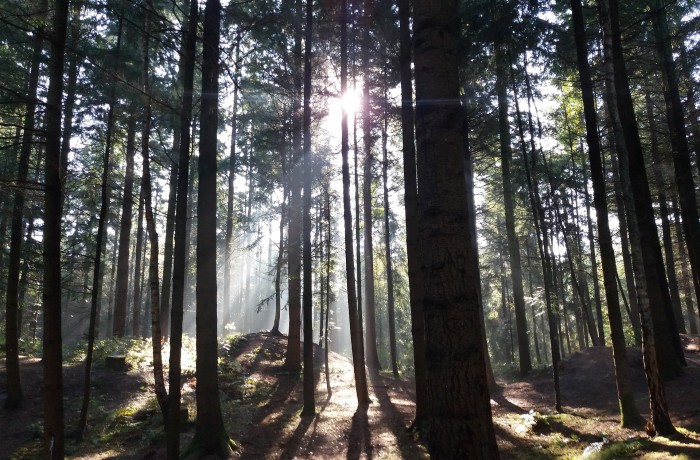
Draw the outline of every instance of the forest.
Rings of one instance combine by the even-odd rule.
[[[16,459],[191,458],[620,459],[700,458],[700,183],[700,2],[689,0],[231,0],[0,0],[0,344],[0,457]]]

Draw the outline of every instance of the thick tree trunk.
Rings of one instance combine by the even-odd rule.
[[[435,458],[498,458],[488,393],[481,326],[478,271],[474,270],[477,256],[470,232],[464,232],[476,215],[467,212],[467,194],[464,178],[464,134],[462,130],[462,110],[459,104],[457,4],[451,0],[436,1],[418,1],[414,2],[414,52],[416,79],[416,132],[418,159],[419,207],[422,219],[420,225],[426,334],[426,355],[430,365],[427,372],[429,408],[429,452]]]
[[[347,110],[343,108],[341,118],[341,144],[342,166],[345,256],[346,286],[347,290],[352,354],[356,395],[359,406],[364,406],[370,403],[368,392],[363,342],[362,326],[358,310],[358,303],[355,279],[355,273],[353,247],[353,224],[350,199],[350,176],[348,156],[349,145]],[[348,26],[348,0],[341,0],[340,11],[340,50],[341,54],[340,74],[341,96],[347,93],[347,78],[348,56],[347,44]]]
[[[598,133],[597,117],[587,49],[585,29],[581,0],[571,0],[573,22],[576,40],[578,69],[580,78],[586,128],[586,137],[594,196],[593,196],[598,225],[598,238],[600,247],[606,300],[611,331],[616,382],[622,426],[632,426],[640,424],[642,420],[635,403],[630,381],[622,319],[616,282],[617,268],[608,218],[607,198],[604,173]]]
[[[512,154],[510,130],[510,123],[508,117],[507,82],[507,58],[504,45],[499,43],[496,47],[495,57],[496,63],[496,88],[498,100],[499,126],[499,135],[501,159],[501,171],[506,229],[513,296],[516,318],[516,325],[518,340],[519,363],[521,376],[527,375],[532,369],[532,365],[527,332],[527,322],[525,314],[525,306],[519,243],[515,228],[514,208],[515,208],[511,174]]]
[[[169,384],[167,430],[167,458],[179,458],[181,390],[180,386],[181,372],[181,358],[186,262],[187,247],[186,243],[188,207],[189,170],[194,76],[198,6],[197,0],[189,0],[189,15],[183,27],[182,36],[182,66],[183,96],[180,111],[179,128],[181,132],[178,159],[178,176],[176,202],[176,213],[173,256],[172,303],[170,323],[171,329],[169,368]]]
[[[62,365],[61,302],[62,297],[61,274],[61,205],[63,192],[60,173],[62,100],[65,47],[68,17],[68,0],[55,0],[51,43],[48,68],[49,84],[46,109],[45,174],[43,247],[43,261],[44,265],[43,284],[44,327],[43,332],[43,427],[44,431],[43,442],[44,458],[53,458],[60,459],[64,457],[64,421]]]

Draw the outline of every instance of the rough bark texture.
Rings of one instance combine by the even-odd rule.
[[[496,459],[498,455],[490,409],[480,322],[478,273],[473,269],[477,255],[473,250],[469,233],[464,230],[476,216],[467,214],[463,156],[464,142],[459,95],[457,47],[458,30],[456,2],[449,0],[437,1],[415,1],[414,6],[414,49],[416,84],[416,126],[421,244],[426,334],[426,355],[429,365],[427,374],[429,409],[429,450],[433,458]]]
[[[43,408],[44,434],[43,438],[44,458],[53,458],[60,459],[64,457],[64,421],[62,363],[61,306],[62,293],[61,282],[61,203],[63,194],[60,171],[62,98],[65,48],[69,0],[55,0],[51,43],[48,68],[49,82],[46,111],[45,181],[44,210],[43,261],[44,262],[43,287],[44,322],[43,337]]]

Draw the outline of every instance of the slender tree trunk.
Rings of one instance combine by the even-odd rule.
[[[281,154],[282,160],[283,191],[282,202],[280,206],[279,242],[278,253],[275,270],[275,314],[273,324],[270,333],[273,335],[282,335],[279,328],[281,316],[281,303],[282,297],[281,286],[282,268],[284,261],[285,248],[284,244],[285,240],[284,236],[284,232],[286,220],[286,202],[288,194],[288,173],[286,165],[286,151]]]
[[[362,326],[359,314],[358,301],[355,280],[355,273],[353,247],[353,230],[350,197],[350,177],[348,156],[349,144],[347,110],[343,106],[341,118],[341,144],[342,166],[343,195],[344,230],[346,269],[346,282],[352,354],[356,395],[359,406],[364,406],[370,403],[368,392],[365,363]],[[348,0],[341,0],[340,11],[340,50],[341,54],[340,73],[341,95],[347,94],[347,72],[348,56],[347,52],[348,18]]]
[[[615,97],[625,145],[629,158],[629,176],[634,178],[631,184],[635,210],[639,228],[639,236],[646,281],[646,293],[649,297],[651,312],[653,316],[656,351],[663,378],[676,378],[685,362],[679,336],[675,326],[667,282],[651,200],[644,159],[627,76],[623,54],[617,8],[617,0],[606,0],[605,6],[609,5],[609,19],[601,22],[604,26],[604,38],[609,36],[606,47],[614,74]]]
[[[427,392],[424,319],[422,305],[422,283],[420,265],[418,225],[416,159],[414,133],[414,119],[411,56],[410,0],[399,0],[400,42],[399,58],[401,77],[401,121],[404,181],[404,196],[406,227],[406,246],[408,262],[409,294],[413,348],[416,400],[416,413],[411,426],[414,428],[423,426],[427,416]]]
[[[64,458],[64,422],[62,360],[61,309],[62,290],[61,281],[61,204],[63,192],[60,173],[62,100],[65,49],[69,0],[55,0],[53,4],[54,8],[52,35],[48,67],[49,83],[46,110],[45,173],[43,250],[44,273],[43,278],[43,304],[44,308],[43,347],[43,411],[44,431],[43,442],[44,458],[60,459]]]
[[[668,124],[674,164],[676,190],[678,194],[683,228],[686,237],[689,259],[697,298],[700,298],[700,216],[697,202],[695,185],[693,177],[683,108],[681,102],[677,73],[670,42],[666,9],[666,4],[659,0],[652,0],[651,5],[653,9],[652,20],[664,86],[664,96],[666,103],[666,116]]]
[[[656,322],[652,320],[652,314],[648,289],[651,282],[646,273],[647,268],[656,269],[643,261],[641,246],[643,236],[648,239],[650,235],[645,234],[636,218],[645,216],[636,207],[640,200],[636,196],[632,199],[630,177],[633,171],[638,173],[641,166],[641,176],[635,176],[635,182],[646,178],[641,153],[635,121],[628,118],[634,114],[624,114],[628,117],[623,122],[622,113],[624,109],[631,109],[631,97],[622,58],[622,52],[617,0],[601,0],[598,4],[601,27],[603,29],[608,107],[615,128],[617,125],[616,140],[620,161],[619,165],[623,187],[623,194],[629,198],[625,205],[627,212],[637,293],[640,308],[644,367],[649,393],[652,428],[661,435],[668,435],[676,432],[669,418],[665,396],[665,392],[658,366],[658,350],[656,344]],[[643,165],[637,165],[637,169],[632,170],[632,164],[641,160]],[[630,150],[637,150],[635,157]],[[630,146],[636,140],[636,145]],[[658,246],[658,234],[656,240]]]
[[[498,99],[499,123],[499,134],[501,158],[501,170],[508,250],[515,311],[518,340],[519,363],[521,376],[527,375],[532,369],[527,329],[519,243],[515,230],[514,203],[514,194],[512,188],[512,180],[510,168],[512,163],[512,153],[509,121],[508,116],[507,83],[507,59],[503,44],[496,44],[496,88]]]
[[[332,217],[330,205],[330,197],[329,184],[324,188],[325,202],[325,216],[327,223],[327,232],[325,244],[326,248],[326,288],[325,292],[326,296],[326,312],[325,321],[324,344],[324,359],[327,394],[327,398],[330,399],[332,392],[330,380],[329,355],[329,330],[331,310],[331,282],[330,284],[332,262],[331,264],[332,250]]]
[[[302,142],[302,109],[300,100],[302,89],[302,5],[301,0],[294,0],[294,20],[295,32],[293,52],[293,62],[294,88],[292,122],[292,163],[290,169],[290,217],[288,233],[288,287],[289,321],[288,344],[284,367],[291,371],[301,370],[301,318],[302,302],[301,282],[302,234],[303,227],[302,216],[302,186],[303,178],[300,173],[303,161]]]
[[[234,202],[234,184],[237,166],[236,163],[236,146],[240,82],[239,77],[241,64],[240,63],[240,44],[241,36],[236,35],[234,71],[234,89],[231,128],[232,128],[229,162],[227,197],[227,205],[225,238],[223,288],[223,331],[225,336],[227,327],[231,322],[231,314],[232,306],[230,290],[231,288],[231,269],[233,256]]]
[[[181,390],[180,386],[181,374],[181,358],[186,262],[187,247],[186,242],[188,215],[189,170],[194,76],[198,6],[197,0],[189,0],[189,15],[183,25],[182,38],[182,66],[183,96],[180,111],[179,128],[181,132],[178,159],[178,176],[176,200],[176,217],[174,235],[172,295],[170,355],[169,362],[169,384],[167,430],[167,458],[179,458]]]
[[[652,155],[652,172],[658,191],[659,213],[662,225],[662,239],[670,297],[676,326],[679,332],[686,333],[685,325],[682,311],[678,286],[669,217],[668,203],[665,191],[666,187],[662,172],[662,162],[659,150],[657,128],[654,117],[653,103],[649,91],[645,92],[646,113],[647,117],[650,141],[650,148]]]
[[[457,45],[458,31],[457,4],[451,0],[437,2],[419,1],[414,2],[414,54],[416,78],[416,132],[418,159],[419,208],[421,213],[420,234],[421,238],[426,336],[426,354],[430,364],[427,372],[429,409],[429,453],[435,458],[497,459],[498,455],[488,394],[480,312],[480,288],[473,235],[465,230],[476,216],[467,210],[468,196],[464,178],[464,137],[459,92]]]
[[[110,168],[110,159],[112,152],[112,139],[115,122],[114,115],[116,103],[116,81],[113,81],[110,90],[109,110],[107,116],[107,127],[105,137],[105,149],[103,157],[103,168],[101,178],[101,199],[96,238],[95,242],[96,248],[93,269],[89,326],[88,331],[88,338],[83,385],[83,396],[78,425],[74,434],[78,441],[82,441],[87,422],[87,418],[90,398],[91,372],[98,314],[102,288],[101,284],[102,278],[101,273],[102,265],[103,242],[107,217],[109,210],[109,194],[108,183]],[[114,70],[118,72],[121,47],[121,21],[120,19],[116,48],[116,59]],[[66,141],[64,133],[64,146]]]
[[[587,50],[585,30],[581,0],[571,0],[577,51],[577,60],[583,100],[586,129],[586,137],[596,213],[598,225],[598,238],[600,247],[606,300],[611,331],[616,382],[622,426],[632,426],[640,424],[642,420],[635,403],[630,381],[622,320],[616,283],[617,269],[611,234],[609,227],[607,197],[602,159],[598,134],[598,127],[593,89]]]
[[[173,256],[176,198],[177,180],[178,175],[177,171],[178,165],[177,155],[178,153],[181,134],[176,122],[174,123],[173,134],[173,158],[170,162],[170,169],[168,201],[166,213],[166,219],[163,267],[162,290],[160,298],[160,329],[164,341],[168,340],[170,333],[170,315]]]
[[[311,154],[311,90],[312,78],[313,0],[306,0],[306,16],[304,58],[303,126],[303,319],[304,327],[303,372],[304,402],[301,416],[315,416],[314,382],[313,299],[311,229],[311,205],[313,178],[313,172]]]
[[[34,33],[34,37],[32,41],[32,57],[28,79],[25,112],[23,124],[21,144],[18,162],[17,186],[14,191],[10,230],[10,244],[7,273],[5,320],[5,347],[7,386],[7,395],[4,406],[8,409],[18,408],[23,400],[23,394],[21,385],[19,361],[19,329],[18,331],[20,265],[22,248],[25,193],[24,185],[27,180],[31,153],[34,144],[35,124],[39,75],[45,30],[42,25]],[[45,0],[42,4],[43,10],[48,6]],[[60,117],[58,121],[60,128]]]
[[[384,124],[382,132],[382,140],[383,160],[382,167],[383,189],[384,211],[384,234],[387,287],[387,307],[389,334],[390,357],[392,372],[395,377],[398,377],[397,350],[396,338],[395,317],[393,267],[392,263],[391,240],[390,224],[389,220],[390,210],[388,184],[388,151],[387,147],[388,135],[388,96],[386,93],[387,88],[385,84],[385,97]]]
[[[137,233],[136,240],[134,270],[132,282],[133,286],[132,329],[132,336],[137,337],[140,333],[141,304],[142,298],[142,286],[140,282],[143,273],[142,268],[142,264],[145,258],[145,253],[143,237],[144,228],[143,223],[144,206],[143,187],[141,186],[138,199],[137,226]]]
[[[196,321],[197,361],[196,368],[197,386],[196,391],[197,417],[192,447],[202,455],[213,454],[227,458],[231,453],[232,442],[226,433],[220,406],[217,365],[217,336],[211,332],[217,329],[216,239],[216,194],[218,110],[218,95],[220,26],[221,3],[217,0],[207,0],[204,15],[203,32],[202,92],[199,153],[199,177],[197,209],[198,218],[197,239],[197,281],[196,290],[197,304]]]
[[[680,268],[685,300],[686,310],[689,322],[690,334],[698,334],[698,328],[693,298],[694,294],[692,287],[692,282],[690,279],[689,271],[686,266],[687,260],[686,248],[680,220],[680,214],[675,196],[672,196],[672,209],[674,217],[674,226],[679,250]]]

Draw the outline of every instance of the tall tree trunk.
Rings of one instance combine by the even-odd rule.
[[[61,274],[61,204],[63,192],[60,173],[62,101],[65,47],[68,17],[69,0],[54,0],[54,11],[48,69],[49,81],[46,110],[44,220],[43,245],[43,261],[44,265],[43,288],[44,323],[43,332],[43,425],[44,431],[43,442],[44,458],[62,459],[64,455],[64,421],[62,365],[61,302],[62,297]]]
[[[346,284],[348,300],[348,306],[352,355],[356,393],[359,406],[364,406],[370,403],[368,392],[365,363],[362,326],[358,310],[358,301],[355,280],[355,272],[353,248],[353,230],[350,197],[350,176],[348,156],[349,145],[347,110],[343,106],[341,118],[341,144],[342,166],[343,196]],[[348,56],[347,44],[348,26],[348,0],[341,0],[340,11],[340,75],[341,95],[345,95],[347,91],[347,78]]]
[[[303,178],[300,173],[303,158],[302,145],[302,109],[300,100],[302,89],[302,5],[301,0],[294,0],[293,20],[294,26],[293,66],[294,84],[292,123],[292,163],[290,169],[290,213],[287,248],[288,252],[288,286],[289,322],[288,343],[284,366],[291,371],[301,370],[301,317],[302,301],[301,284],[302,232],[303,228],[302,215],[302,184]]]
[[[649,212],[639,212],[636,204],[646,204],[637,196],[632,197],[630,176],[635,173],[635,183],[646,179],[636,123],[631,112],[623,115],[623,110],[632,110],[632,101],[623,61],[617,0],[600,0],[598,4],[599,16],[604,42],[604,60],[608,105],[613,126],[616,131],[615,136],[619,157],[620,175],[623,186],[623,195],[627,197],[626,206],[629,227],[637,296],[640,308],[645,376],[649,392],[651,423],[658,434],[665,435],[676,433],[669,416],[658,361],[668,356],[658,354],[656,324],[652,317],[651,297],[647,294],[653,278],[647,277],[646,270],[657,268],[642,259],[649,254],[643,253],[643,237],[647,243],[651,238],[648,232],[652,229],[658,246],[658,236],[655,229],[647,228],[642,229],[642,224],[638,222],[638,218],[649,218]],[[631,166],[640,160],[642,165]],[[650,207],[650,198],[647,199],[646,205]],[[637,187],[634,192],[644,192]],[[646,192],[648,198],[649,193],[647,184]],[[672,353],[669,359],[675,358]]]
[[[436,458],[497,459],[498,454],[492,420],[487,386],[480,312],[480,287],[472,234],[464,231],[476,215],[467,211],[467,193],[464,177],[464,134],[462,130],[462,110],[460,106],[457,49],[458,28],[456,2],[449,0],[436,1],[414,1],[414,54],[416,78],[416,135],[417,143],[421,248],[424,282],[424,299],[426,334],[426,355],[430,363],[427,374],[429,407],[429,453]]]
[[[332,247],[332,217],[330,205],[330,197],[329,184],[324,188],[325,208],[325,218],[327,222],[327,232],[325,244],[326,248],[326,287],[325,291],[326,297],[326,305],[325,328],[323,340],[324,352],[324,363],[327,393],[327,398],[330,399],[332,392],[330,380],[329,355],[329,331],[331,308],[331,283],[330,283],[332,264],[331,259],[332,255],[331,251]]]
[[[112,152],[112,140],[115,121],[114,113],[117,102],[116,97],[116,80],[114,80],[110,89],[109,106],[107,117],[107,125],[105,137],[105,149],[103,157],[103,168],[101,178],[101,198],[96,238],[95,242],[96,248],[93,269],[88,337],[83,384],[83,396],[78,424],[75,433],[78,442],[82,440],[87,423],[87,419],[90,397],[91,372],[98,314],[102,288],[101,283],[102,258],[103,244],[107,215],[109,211],[109,194],[108,183],[110,168],[110,159]],[[116,60],[114,68],[116,74],[118,70],[121,48],[122,21],[120,19],[116,47]],[[66,133],[64,133],[64,147],[66,140]],[[75,70],[70,68],[69,73]]]
[[[370,52],[371,46],[371,36],[370,31],[374,22],[374,0],[364,0],[363,7],[362,67],[364,74],[362,104],[362,118],[364,159],[363,168],[363,220],[365,307],[365,345],[367,365],[370,370],[379,370],[381,367],[378,356],[376,329],[375,292],[373,249],[373,201],[372,190],[374,157],[372,131],[372,108],[370,87],[371,73]]]
[[[142,285],[140,281],[143,275],[142,264],[145,260],[145,253],[143,237],[144,228],[143,225],[144,201],[142,181],[138,199],[137,226],[137,235],[136,240],[134,269],[132,281],[133,286],[132,329],[132,336],[137,337],[140,335],[140,329],[142,294]],[[115,316],[115,326],[117,323]]]
[[[651,0],[651,5],[653,9],[652,20],[664,86],[664,96],[666,104],[666,116],[669,127],[670,140],[672,148],[676,189],[678,194],[682,218],[682,224],[686,239],[690,264],[696,293],[696,297],[700,298],[700,216],[697,202],[695,185],[692,173],[689,148],[685,123],[685,119],[679,91],[677,74],[670,42],[666,9],[666,4],[659,0]]]
[[[182,37],[182,67],[183,95],[180,110],[179,128],[181,132],[178,159],[178,176],[176,200],[176,215],[174,241],[171,319],[170,317],[171,332],[169,366],[169,384],[167,430],[167,458],[179,458],[181,390],[180,386],[181,374],[181,356],[184,303],[187,244],[188,201],[190,148],[192,117],[194,69],[195,64],[198,0],[189,0],[189,15],[183,24]]]
[[[497,43],[496,48],[496,88],[498,99],[499,127],[499,135],[501,159],[501,170],[507,239],[513,296],[516,318],[516,324],[518,340],[519,364],[521,376],[527,375],[532,369],[526,318],[519,243],[515,230],[514,203],[514,193],[512,187],[511,167],[512,157],[510,130],[508,115],[507,84],[507,59],[503,44]]]
[[[686,333],[685,325],[681,306],[678,283],[677,280],[675,262],[669,217],[668,203],[665,191],[666,187],[662,171],[662,162],[659,150],[657,126],[655,122],[653,104],[650,92],[646,90],[645,95],[646,111],[650,141],[650,148],[652,155],[652,172],[658,191],[659,213],[662,225],[662,239],[670,297],[676,326],[679,332]]]
[[[675,326],[667,282],[651,200],[645,165],[623,54],[617,7],[617,0],[606,0],[604,4],[599,2],[600,7],[609,6],[606,21],[601,20],[604,31],[606,57],[613,72],[613,80],[616,97],[612,103],[616,104],[626,151],[629,157],[629,176],[635,178],[631,183],[631,189],[638,226],[641,252],[646,282],[646,289],[653,318],[656,349],[661,375],[665,378],[673,378],[678,376],[685,361],[679,336]],[[628,226],[632,226],[628,214]]]
[[[698,326],[696,318],[695,308],[693,299],[694,295],[690,278],[689,271],[686,266],[687,261],[685,244],[677,201],[674,194],[672,197],[672,210],[674,217],[674,224],[676,236],[676,240],[678,244],[681,276],[685,300],[686,310],[689,322],[690,334],[698,334]]]
[[[606,300],[611,331],[616,383],[622,426],[631,426],[639,424],[642,420],[635,403],[630,381],[622,319],[616,282],[617,269],[608,217],[607,195],[605,185],[605,178],[598,134],[598,127],[592,79],[588,59],[588,53],[581,0],[571,0],[572,14],[577,52],[577,61],[583,101],[586,130],[586,137],[593,190],[593,197],[598,226],[598,238],[600,247]]]
[[[197,209],[198,218],[197,239],[197,279],[196,294],[197,300],[196,323],[197,360],[196,369],[197,386],[196,390],[197,416],[193,445],[201,455],[213,454],[227,458],[232,452],[232,442],[225,431],[219,397],[218,374],[218,351],[216,334],[212,333],[217,327],[216,239],[216,193],[218,112],[220,23],[221,7],[219,0],[207,0],[204,14],[203,31],[202,87],[200,132],[199,179]]]
[[[401,123],[404,179],[404,195],[406,227],[406,246],[408,262],[409,294],[413,348],[416,399],[415,406],[415,416],[411,426],[419,429],[427,419],[427,389],[424,318],[422,303],[422,276],[420,264],[418,225],[416,160],[414,130],[413,90],[412,86],[411,52],[410,0],[399,0],[400,42],[399,58],[401,77]]]
[[[152,204],[152,191],[150,167],[150,153],[149,148],[151,124],[151,114],[150,59],[151,14],[153,7],[152,0],[146,0],[146,15],[142,41],[143,39],[143,85],[145,106],[141,140],[142,170],[141,188],[144,206],[150,254],[149,261],[149,284],[152,343],[154,382],[156,398],[164,418],[167,419],[167,394],[164,381],[162,354],[162,340],[160,314],[159,269],[158,271],[159,244]],[[134,334],[139,330],[134,324]]]
[[[303,127],[303,268],[303,319],[304,337],[303,360],[303,391],[304,401],[301,416],[315,416],[314,380],[313,299],[311,229],[311,205],[313,178],[313,172],[311,154],[311,105],[313,25],[313,0],[306,0],[306,15],[304,55]]]
[[[162,290],[160,298],[160,329],[164,341],[167,341],[170,333],[170,314],[173,260],[174,232],[175,223],[176,193],[178,172],[177,174],[178,162],[177,157],[179,149],[180,137],[181,134],[176,122],[174,123],[173,132],[173,146],[172,148],[173,156],[169,163],[169,171],[170,175],[168,181],[169,187],[168,200],[166,214],[166,219],[163,267]]]
[[[129,266],[129,253],[131,238],[131,231],[133,212],[133,190],[136,120],[135,111],[131,109],[127,124],[126,167],[122,200],[122,206],[119,236],[119,253],[117,261],[116,288],[112,333],[115,337],[123,337],[126,332],[126,323],[128,296]],[[139,204],[139,217],[142,210]]]
[[[518,132],[520,139],[521,154],[525,168],[528,187],[528,196],[533,216],[545,288],[545,301],[549,331],[555,406],[556,411],[562,411],[559,375],[559,364],[561,360],[557,315],[554,310],[554,305],[556,298],[552,262],[550,255],[548,229],[544,209],[540,200],[537,182],[533,177],[530,161],[528,157],[523,124],[518,101],[518,95],[513,70],[511,64],[511,82],[516,108]],[[530,140],[534,143],[531,147],[533,156],[535,155],[534,140]]]
[[[25,193],[24,185],[27,180],[31,153],[34,142],[34,137],[39,75],[45,30],[42,24],[34,33],[32,44],[32,55],[27,85],[26,104],[18,163],[17,186],[14,191],[10,230],[10,244],[7,273],[5,321],[5,345],[7,388],[7,395],[4,406],[8,409],[19,407],[23,398],[21,383],[19,361],[19,333],[18,329],[20,264],[22,248]],[[46,9],[48,1],[42,1],[42,9]],[[60,116],[58,121],[60,130]]]
[[[234,200],[234,184],[237,166],[236,163],[236,148],[239,96],[240,90],[240,45],[241,37],[239,33],[236,37],[234,71],[234,88],[232,114],[231,129],[232,129],[229,162],[227,197],[227,207],[224,249],[223,302],[223,331],[225,336],[227,327],[231,322],[231,314],[232,306],[230,290],[231,286],[231,270],[233,254]]]
[[[393,269],[392,260],[390,222],[389,223],[390,210],[388,184],[388,150],[387,146],[388,138],[388,103],[387,86],[385,80],[384,111],[384,116],[382,134],[382,145],[383,157],[382,168],[384,213],[384,233],[386,272],[387,284],[387,310],[389,333],[390,357],[390,363],[393,375],[398,378],[397,349],[396,338]]]

